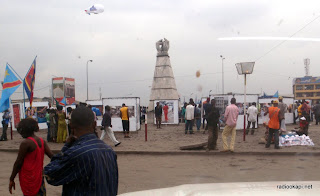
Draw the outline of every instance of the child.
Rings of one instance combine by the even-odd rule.
[[[14,164],[12,173],[10,179],[9,187],[9,191],[12,195],[12,188],[16,189],[14,180],[18,172],[19,174],[19,178],[21,189],[24,195],[46,195],[46,191],[44,182],[43,177],[43,168],[44,152],[50,159],[53,155],[52,152],[45,141],[41,138],[38,137],[33,133],[39,131],[38,123],[34,119],[30,118],[22,119],[17,128],[18,131],[25,140],[21,142],[16,162]]]

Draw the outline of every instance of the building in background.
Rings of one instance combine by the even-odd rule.
[[[305,77],[298,78],[294,78],[293,81],[293,91],[294,97],[296,100],[300,100],[304,99],[308,100],[312,100],[313,104],[316,100],[320,100],[320,76],[316,77],[309,76],[305,76]]]
[[[52,78],[52,97],[56,99],[57,101],[61,101],[65,96],[66,99],[66,103],[69,105],[74,103],[75,101],[75,79],[73,78],[59,77],[55,77],[57,78]]]

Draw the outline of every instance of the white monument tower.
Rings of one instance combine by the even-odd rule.
[[[154,101],[157,100],[179,100],[179,96],[177,90],[175,80],[170,61],[170,58],[168,54],[169,46],[169,42],[168,40],[164,38],[163,40],[159,40],[156,44],[157,53],[157,57],[152,86],[149,105],[149,111],[155,110],[154,109]]]

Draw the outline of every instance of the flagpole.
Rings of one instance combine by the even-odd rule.
[[[25,83],[23,80],[23,100],[24,100],[23,104],[24,110],[23,109],[24,113],[24,118],[28,117],[27,116],[26,113],[25,100],[25,91],[24,87]]]

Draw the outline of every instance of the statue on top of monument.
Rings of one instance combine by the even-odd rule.
[[[162,39],[157,42],[156,43],[156,48],[158,52],[157,56],[168,56],[169,45],[169,41],[165,38],[163,39]]]

